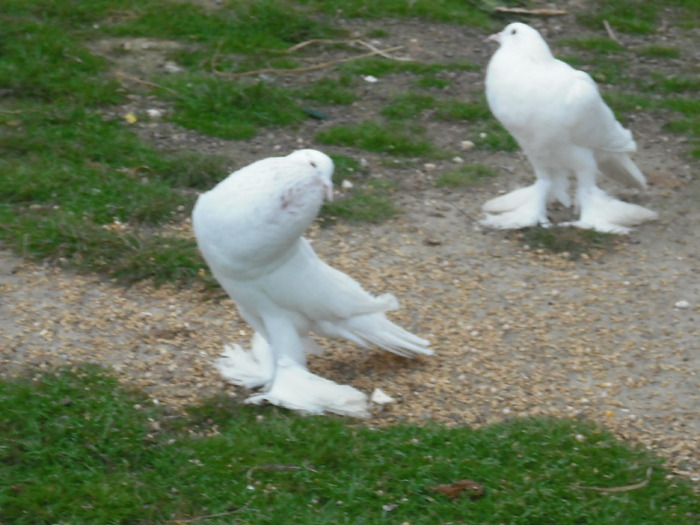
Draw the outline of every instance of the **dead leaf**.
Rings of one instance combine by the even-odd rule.
[[[476,500],[480,499],[486,495],[486,489],[484,485],[469,479],[463,479],[447,484],[438,485],[432,488],[432,490],[443,493],[446,496],[451,499],[455,499],[459,497],[468,497],[472,500]]]

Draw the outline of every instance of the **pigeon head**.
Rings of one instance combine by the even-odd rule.
[[[333,200],[333,190],[332,177],[334,170],[334,165],[332,159],[321,151],[310,149],[302,149],[293,152],[287,157],[307,164],[313,168],[319,178],[323,183],[326,193],[325,195],[328,200]]]
[[[488,39],[498,42],[503,50],[536,59],[543,58],[550,58],[552,55],[548,45],[538,31],[527,24],[515,22],[508,25],[499,33],[491,35]]]

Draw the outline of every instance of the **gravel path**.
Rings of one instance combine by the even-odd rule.
[[[344,342],[322,341],[327,353],[310,357],[312,371],[369,392],[378,386],[397,402],[376,408],[371,423],[433,420],[449,424],[481,425],[511,417],[546,415],[592,418],[623,438],[655,449],[681,475],[700,480],[700,399],[699,380],[700,311],[699,212],[694,204],[700,184],[685,186],[685,191],[666,195],[682,213],[671,220],[646,225],[611,250],[574,261],[528,249],[511,234],[483,231],[468,218],[477,215],[478,205],[496,188],[486,187],[470,195],[448,194],[432,190],[402,196],[405,213],[385,225],[351,228],[314,229],[310,234],[318,252],[331,264],[351,274],[375,293],[390,291],[399,297],[403,308],[394,316],[402,325],[432,340],[437,356],[410,361],[381,351],[364,351]],[[157,402],[179,408],[224,391],[242,401],[247,392],[222,382],[211,363],[226,342],[246,343],[251,334],[228,300],[217,301],[199,289],[153,288],[146,283],[125,289],[97,277],[72,275],[51,267],[28,264],[4,252],[0,258],[0,327],[0,369],[5,376],[29,367],[39,373],[58,364],[93,362],[112,367],[124,382],[144,388]]]

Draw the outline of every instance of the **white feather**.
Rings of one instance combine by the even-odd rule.
[[[486,96],[493,114],[515,138],[526,154],[535,171],[537,179],[535,184],[489,201],[482,208],[489,215],[481,222],[486,226],[506,229],[549,224],[547,217],[547,203],[557,200],[567,206],[572,202],[568,193],[568,177],[576,175],[578,186],[575,202],[581,213],[581,220],[568,224],[621,233],[627,232],[631,215],[635,224],[655,218],[656,214],[639,206],[632,208],[620,207],[616,198],[600,198],[602,190],[595,184],[598,171],[620,183],[640,189],[646,189],[646,178],[628,155],[637,149],[630,130],[623,128],[601,97],[594,82],[588,74],[576,70],[553,56],[546,42],[534,28],[522,23],[512,23],[492,38],[501,44],[488,65],[486,80]]]
[[[325,336],[344,338],[363,346],[375,345],[403,356],[431,355],[427,341],[399,327],[386,318],[385,312],[398,308],[398,301],[390,294],[374,296],[363,289],[357,281],[321,261],[302,234],[316,217],[325,196],[331,196],[333,164],[329,157],[316,150],[300,150],[286,157],[264,159],[235,172],[210,191],[200,196],[193,211],[193,225],[199,248],[216,278],[236,304],[242,316],[255,330],[251,351],[247,352],[237,346],[228,347],[216,364],[223,377],[235,384],[247,387],[263,387],[266,392],[253,398],[312,413],[325,411],[358,415],[364,413],[357,391],[317,377],[306,370],[306,357],[317,345],[308,335],[312,332]]]
[[[366,417],[370,414],[367,409],[368,399],[366,395],[353,387],[346,385],[340,385],[311,373],[303,367],[291,360],[283,357],[277,363],[275,380],[269,391],[249,397],[245,402],[257,404],[265,401],[276,405],[310,414],[322,414],[328,412],[346,416],[359,417]]]

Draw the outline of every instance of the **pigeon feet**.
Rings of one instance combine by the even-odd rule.
[[[536,183],[530,186],[517,189],[509,193],[490,200],[483,205],[482,209],[486,214],[486,218],[479,222],[484,226],[497,229],[519,229],[539,225],[546,226],[550,225],[546,212],[546,200],[547,190],[545,185]]]
[[[305,413],[319,415],[329,412],[345,416],[360,417],[369,417],[367,395],[348,385],[341,385],[313,374],[300,365],[287,358],[282,358],[279,362],[272,384],[268,391],[249,397],[245,403],[259,404],[266,401],[272,404]]]
[[[253,338],[250,351],[243,350],[239,345],[225,346],[222,356],[216,360],[214,364],[224,379],[233,384],[249,388],[257,388],[272,382],[274,372],[272,351],[263,337],[256,333]]]
[[[589,229],[605,233],[627,234],[631,231],[631,227],[658,218],[658,213],[638,205],[621,201],[610,196],[598,187],[593,189],[581,192],[578,197],[581,214],[578,221],[562,224],[569,226],[573,226],[585,229]]]

